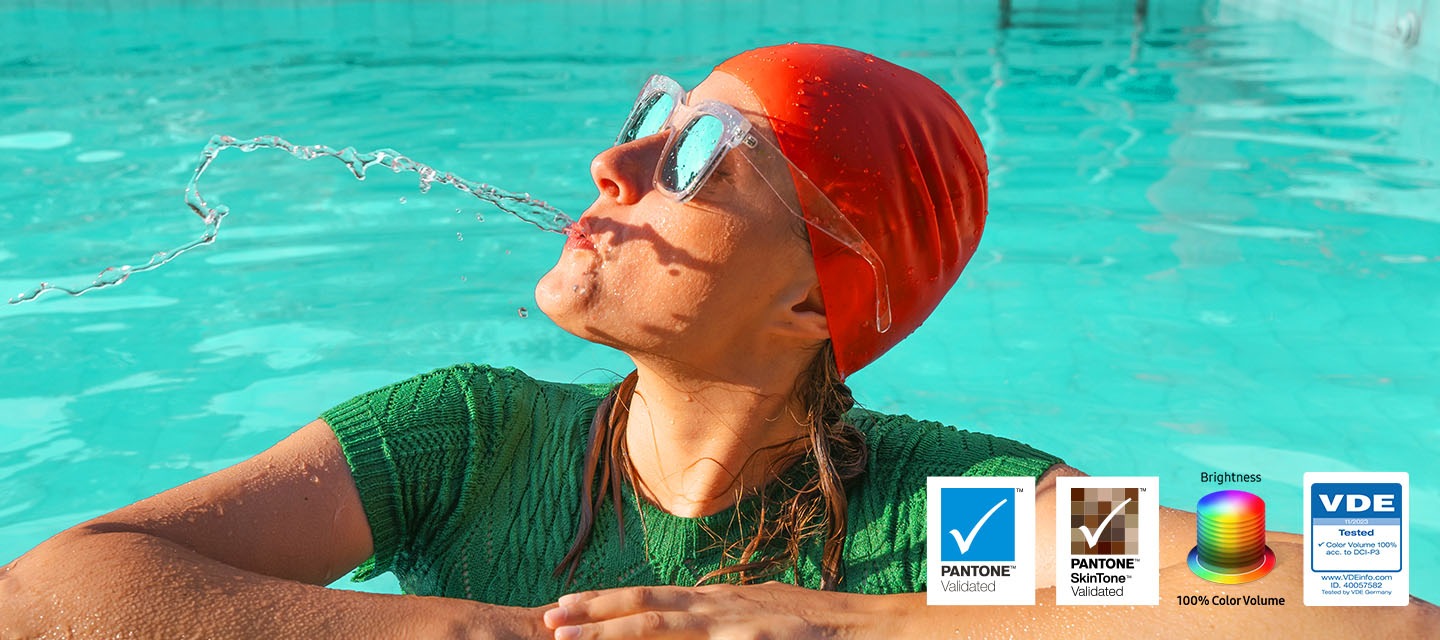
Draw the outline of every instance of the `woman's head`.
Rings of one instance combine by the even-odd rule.
[[[726,154],[690,202],[679,202],[656,189],[654,179],[662,148],[675,137],[669,131],[619,144],[596,157],[591,169],[601,194],[579,224],[583,233],[536,289],[541,308],[568,331],[630,352],[643,351],[725,374],[738,356],[792,350],[809,353],[827,336],[833,340],[839,370],[846,375],[869,363],[919,326],[951,286],[977,245],[985,214],[985,160],[972,127],[948,93],[917,74],[854,50],[818,45],[788,45],[748,51],[722,64],[683,101],[692,106],[708,99],[733,106],[750,124],[754,141]],[[585,239],[595,244],[595,252],[584,250]]]
[[[784,155],[830,198],[868,241],[884,263],[892,323],[888,331],[876,323],[877,289],[863,285],[873,276],[869,263],[825,234],[809,234],[840,371],[844,376],[868,364],[915,330],[950,289],[978,245],[986,213],[986,163],[983,149],[967,117],[947,92],[919,74],[858,51],[831,46],[794,44],[747,51],[716,68],[743,81],[761,100]]]
[[[726,74],[716,72],[692,90],[674,118],[685,118],[685,110],[708,100],[731,106],[748,122],[756,147],[743,146],[720,157],[712,173],[688,201],[680,202],[656,187],[654,177],[670,133],[662,132],[611,147],[594,158],[590,171],[600,193],[555,266],[537,285],[538,306],[562,327],[582,337],[626,351],[676,361],[721,377],[755,375],[763,360],[736,356],[813,348],[826,338],[825,318],[802,221],[790,212],[799,208],[784,157],[777,152],[760,104],[743,84]]]
[[[600,196],[577,224],[561,258],[536,288],[540,308],[568,332],[619,348],[638,360],[666,360],[711,377],[774,389],[791,388],[805,434],[770,448],[805,442],[804,450],[772,459],[772,472],[804,459],[816,472],[777,509],[761,508],[755,535],[729,566],[710,573],[701,581],[735,573],[744,581],[767,576],[799,559],[799,544],[824,526],[823,588],[834,588],[841,576],[847,500],[842,484],[862,473],[868,458],[863,437],[844,417],[854,402],[842,377],[868,363],[918,327],[957,278],[980,236],[985,210],[985,159],[968,121],[945,91],[918,75],[853,50],[813,45],[789,45],[747,52],[722,64],[688,95],[675,88],[661,116],[637,119],[648,124],[596,157],[591,168]],[[638,482],[624,454],[629,405],[640,378],[634,372],[609,395],[592,424],[577,540],[556,572],[573,572],[608,492],[617,504],[621,485]],[[688,139],[686,126],[707,100],[743,124],[749,137],[709,165],[703,152],[683,162],[667,155]],[[685,178],[692,176],[705,181],[691,194]],[[787,547],[778,555],[767,550],[777,541]]]

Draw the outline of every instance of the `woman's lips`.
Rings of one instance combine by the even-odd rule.
[[[580,228],[580,223],[578,222],[564,228],[564,232],[567,237],[565,245],[565,249],[582,249],[597,252],[596,247],[582,228]]]

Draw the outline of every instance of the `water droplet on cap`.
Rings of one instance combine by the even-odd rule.
[[[520,318],[528,318],[528,311],[526,307],[519,307],[518,314]]]

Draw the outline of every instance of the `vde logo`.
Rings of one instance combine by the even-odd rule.
[[[1354,517],[1383,516],[1398,517],[1398,501],[1400,493],[1400,484],[1380,484],[1315,484],[1315,495],[1324,513]],[[1350,493],[1358,491],[1364,493]]]
[[[1034,478],[1026,477],[975,478],[965,477],[930,477],[927,486],[927,603],[934,605],[972,604],[1034,604],[1034,535],[1035,531]]]
[[[1305,604],[1313,606],[1404,606],[1408,603],[1408,473],[1305,473],[1305,568],[1303,577]]]

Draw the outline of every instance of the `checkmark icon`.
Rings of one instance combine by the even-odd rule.
[[[993,514],[1009,500],[1003,499],[988,510],[976,523],[963,538],[957,529],[953,529],[949,530],[950,535],[953,537],[959,546],[962,555],[968,552],[970,546],[978,532]]]
[[[1087,548],[1092,548],[1097,544],[1099,535],[1116,515],[1118,515],[1131,500],[1128,498],[1116,506],[1098,526],[1093,532],[1082,524],[1079,528],[1087,543]]]

